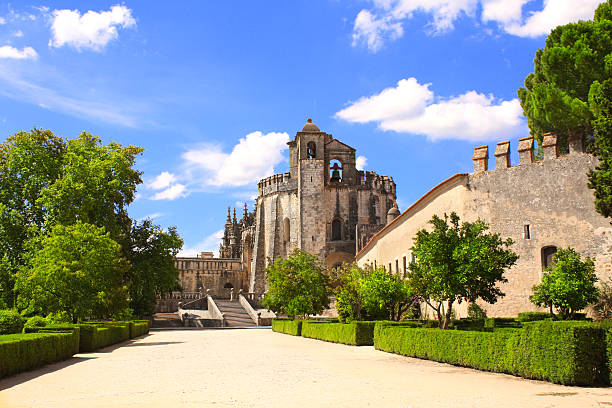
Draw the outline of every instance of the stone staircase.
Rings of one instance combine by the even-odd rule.
[[[215,299],[215,302],[220,312],[224,314],[225,319],[226,327],[252,327],[256,326],[256,325],[248,314],[238,300],[233,301],[227,300],[219,300]]]

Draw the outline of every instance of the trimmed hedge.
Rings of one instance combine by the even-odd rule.
[[[597,385],[610,383],[608,364],[606,356],[606,331],[581,322],[559,322],[542,321],[526,323],[522,329],[505,328],[488,331],[473,331],[408,328],[383,323],[376,331],[374,342],[375,348],[383,351],[495,372],[503,372],[527,378],[540,379],[562,384],[579,385]]]
[[[124,322],[99,322],[95,323],[85,323],[79,324],[81,336],[80,339],[80,352],[90,352],[130,339],[130,327]]]
[[[70,324],[57,324],[55,325],[50,325],[42,327],[30,326],[24,327],[24,333],[70,333],[74,334],[73,339],[73,348],[74,354],[78,353],[80,349],[80,327]]]
[[[141,336],[149,333],[150,326],[149,325],[149,321],[147,320],[135,320],[131,322],[130,329],[130,338],[133,338]]]
[[[519,313],[518,316],[517,320],[524,322],[536,321],[550,319],[553,317],[550,313],[542,312],[522,312],[524,313]]]
[[[303,320],[277,319],[273,319],[272,324],[272,330],[276,332],[297,336],[301,335]]]
[[[488,329],[499,328],[522,328],[522,322],[517,319],[513,318],[486,318],[484,322],[484,327]]]
[[[39,367],[51,363],[67,359],[71,357],[75,354],[79,335],[77,329],[70,332],[47,332],[4,335],[0,336],[0,378]]]
[[[313,321],[305,321],[302,325],[301,336],[332,342],[358,346],[365,345],[374,345],[373,341],[375,322],[356,321],[349,323],[333,323]]]
[[[0,310],[0,335],[5,334],[12,334],[21,333],[24,325],[24,321],[20,314],[15,310],[9,309],[4,310]]]

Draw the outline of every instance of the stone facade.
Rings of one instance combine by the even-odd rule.
[[[356,257],[358,264],[378,264],[402,274],[412,258],[410,251],[416,231],[428,226],[427,222],[434,214],[441,215],[455,211],[463,221],[473,221],[479,218],[489,223],[491,231],[513,239],[512,248],[520,257],[516,264],[505,273],[508,282],[500,286],[506,295],[495,304],[479,303],[490,316],[515,316],[518,312],[538,310],[529,302],[532,286],[541,282],[543,269],[550,261],[552,253],[558,248],[573,247],[583,255],[595,258],[596,272],[601,280],[612,277],[612,228],[609,221],[595,211],[593,192],[587,186],[586,172],[596,165],[596,158],[583,152],[581,143],[570,144],[570,153],[559,157],[555,135],[545,135],[543,146],[545,159],[536,161],[534,157],[534,142],[532,137],[520,139],[518,148],[520,164],[510,166],[509,142],[500,142],[495,150],[496,166],[494,170],[487,170],[488,146],[476,147],[474,154],[474,173],[457,174],[435,187],[386,227],[375,235]],[[466,316],[466,305],[458,305],[458,316]]]
[[[243,248],[250,253],[242,259],[249,262],[249,292],[261,293],[265,292],[265,268],[268,262],[278,258],[284,258],[298,248],[316,255],[330,268],[345,262],[352,262],[359,242],[363,242],[385,225],[387,212],[396,204],[396,187],[392,178],[358,170],[355,166],[355,149],[323,132],[310,120],[289,144],[290,172],[265,178],[259,182],[254,226],[243,233]],[[357,233],[364,235],[358,238]]]

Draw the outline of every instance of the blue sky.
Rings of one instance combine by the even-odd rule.
[[[185,242],[184,254],[216,249],[228,206],[240,206],[246,201],[252,209],[258,179],[288,169],[286,144],[311,116],[318,127],[357,149],[363,168],[394,177],[401,211],[436,184],[455,173],[471,171],[473,147],[510,139],[512,150],[528,131],[515,93],[533,67],[532,58],[553,26],[592,17],[599,0],[310,0],[251,2],[217,1],[143,2],[74,1],[0,3],[0,131],[3,139],[18,131],[41,127],[70,138],[85,130],[108,141],[139,145],[147,149],[138,162],[144,181],[129,212],[135,218],[151,217],[162,226],[176,225]]]

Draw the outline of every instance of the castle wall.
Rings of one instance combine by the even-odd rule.
[[[242,269],[242,265],[240,260],[213,258],[203,258],[182,257],[175,259],[175,265],[179,271],[179,276],[182,288],[184,292],[198,292],[201,290],[204,294],[208,289],[211,296],[221,298],[229,298],[231,289],[226,287],[230,285],[233,287],[236,293],[241,289],[245,291],[248,289],[248,284],[246,271]]]
[[[523,163],[506,169],[504,156],[498,162],[499,168],[487,172],[484,154],[478,157],[475,152],[475,172],[470,174],[457,174],[433,189],[373,238],[371,242],[357,255],[358,265],[375,264],[391,268],[395,272],[396,259],[402,274],[404,255],[410,260],[410,250],[417,230],[429,227],[427,223],[435,213],[438,217],[455,210],[463,221],[473,221],[480,218],[489,223],[492,232],[500,233],[502,238],[511,237],[515,243],[511,247],[520,257],[516,264],[505,273],[508,282],[499,286],[506,295],[493,305],[478,301],[490,316],[515,316],[518,312],[539,310],[528,301],[534,285],[541,281],[543,268],[542,249],[548,246],[563,248],[571,246],[582,254],[596,259],[596,273],[601,280],[612,277],[612,229],[609,221],[594,211],[593,192],[587,188],[586,172],[595,166],[597,160],[588,154],[574,152],[557,158],[554,154],[545,160],[531,163],[532,152],[527,151],[522,154]],[[466,305],[455,305],[458,316],[466,316]],[[526,237],[526,224],[529,231]]]

